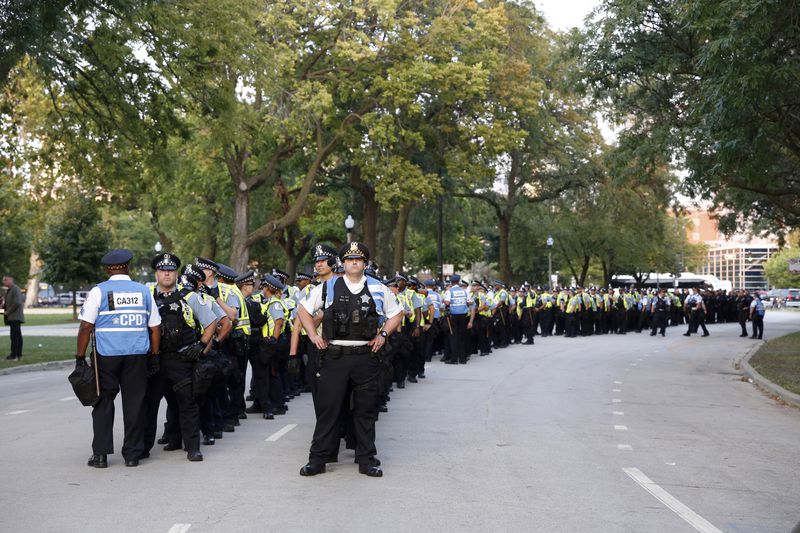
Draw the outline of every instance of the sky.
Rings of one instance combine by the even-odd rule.
[[[600,4],[600,0],[535,0],[535,4],[544,15],[553,29],[561,31],[567,30],[573,27],[582,27],[584,18],[596,7]]]

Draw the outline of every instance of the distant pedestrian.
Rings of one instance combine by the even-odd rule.
[[[8,289],[4,299],[4,323],[9,326],[11,346],[10,354],[6,358],[6,360],[13,361],[18,361],[22,358],[23,340],[21,330],[21,325],[24,321],[24,301],[21,291],[14,283],[14,278],[8,274],[3,277],[3,285]]]
[[[765,307],[758,293],[754,293],[753,299],[750,304],[749,312],[749,316],[752,323],[753,331],[751,339],[762,339],[763,335],[763,321],[765,313]]]

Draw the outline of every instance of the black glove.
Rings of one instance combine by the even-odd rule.
[[[278,339],[272,336],[269,336],[263,339],[267,345],[275,345],[278,343]]]
[[[299,374],[299,359],[295,356],[290,356],[290,357],[287,363],[287,370],[290,374],[295,375]]]
[[[215,299],[219,297],[219,286],[214,287],[210,287],[206,285],[201,286],[201,292],[210,296]]]
[[[184,350],[183,353],[186,358],[191,361],[197,361],[201,356],[206,347],[207,346],[200,341],[198,341],[191,345]]]
[[[85,357],[81,356],[76,356],[76,361],[75,368],[76,370],[82,367],[88,366]]]
[[[148,376],[152,376],[156,374],[160,371],[160,364],[159,357],[154,354],[149,354],[147,362],[147,370]]]

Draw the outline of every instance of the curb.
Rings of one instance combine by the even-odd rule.
[[[788,404],[800,408],[800,395],[793,393],[774,383],[763,376],[749,365],[749,360],[765,343],[761,342],[751,348],[740,358],[735,361],[735,365],[739,367],[752,383],[765,390],[775,395],[781,400]]]
[[[24,365],[5,369],[0,369],[0,376],[14,374],[47,370],[59,370],[68,368],[74,364],[74,359],[70,360],[60,361],[54,361]]]

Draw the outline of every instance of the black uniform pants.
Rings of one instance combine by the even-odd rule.
[[[18,358],[22,357],[23,341],[21,330],[21,321],[12,320],[7,322],[10,332],[10,355]]]
[[[687,333],[697,333],[698,327],[702,328],[704,335],[708,335],[709,334],[705,324],[705,314],[702,309],[696,309],[691,312],[690,317],[690,321],[689,328]]]
[[[574,313],[565,313],[565,337],[577,337],[578,326],[577,313],[573,312]]]
[[[663,336],[665,333],[667,322],[667,311],[657,309],[653,315],[651,320],[652,324],[651,335],[656,335],[657,331]]]
[[[160,371],[148,379],[146,398],[146,406],[145,443],[144,450],[148,453],[153,447],[157,430],[158,411],[163,397],[167,398],[168,410],[170,404],[177,404],[177,420],[170,423],[177,422],[181,432],[166,430],[164,435],[174,444],[180,444],[181,440],[188,451],[199,451],[199,407],[193,395],[191,381],[194,363],[180,359],[177,355],[162,353],[160,357]]]
[[[424,332],[422,328],[416,329],[412,328],[410,337],[412,345],[412,349],[407,371],[409,379],[410,378],[424,373],[424,365],[425,361],[424,352]],[[414,334],[415,332],[418,332],[415,337]]]
[[[115,413],[114,399],[121,390],[124,426],[124,436],[122,450],[123,457],[127,460],[139,459],[144,450],[144,404],[147,385],[147,357],[143,355],[102,356],[98,356],[98,368],[101,393],[99,401],[93,408],[92,413],[94,438],[92,444],[93,454],[114,454],[113,429]]]
[[[246,406],[244,398],[246,373],[247,367],[247,338],[243,335],[231,338],[230,347],[230,353],[229,357],[232,365],[231,373],[228,382],[229,403],[225,417],[227,419],[234,419],[238,418],[239,413],[243,413]]]
[[[522,319],[526,337],[528,343],[533,343],[536,332],[536,328],[534,316],[534,310],[532,307],[528,307],[523,310],[523,315]]]
[[[741,336],[748,336],[747,328],[746,325],[748,317],[748,310],[740,310],[738,314],[738,321],[741,328],[742,329]]]
[[[449,361],[456,362],[466,363],[465,341],[466,335],[466,327],[468,318],[466,314],[452,314],[448,316],[452,330],[452,334],[450,334],[450,348]]]
[[[763,335],[763,317],[754,312],[752,319],[752,325],[753,331],[752,338],[762,339]]]
[[[309,464],[320,466],[337,453],[340,437],[340,415],[349,390],[352,390],[353,428],[356,442],[355,451],[356,460],[359,464],[368,465],[376,454],[375,441],[375,422],[377,418],[377,402],[379,381],[382,371],[381,364],[376,355],[368,354],[332,356],[323,351],[317,378],[317,397],[318,409],[315,430],[309,454]]]
[[[540,316],[541,334],[543,337],[547,337],[551,335],[553,331],[553,322],[554,314],[552,308],[546,308],[541,311]]]

